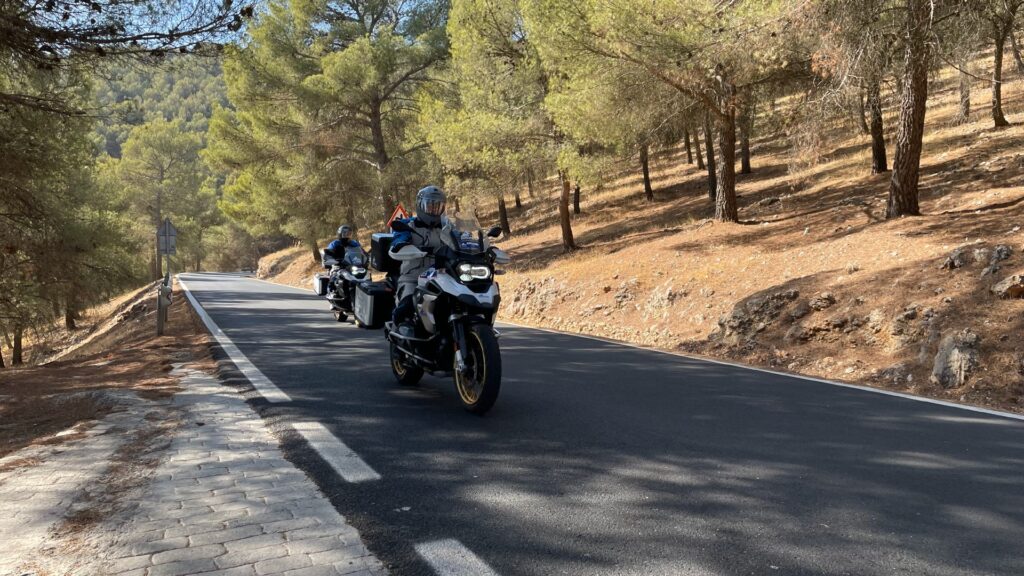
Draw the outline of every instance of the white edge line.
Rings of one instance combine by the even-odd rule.
[[[242,373],[253,385],[256,390],[270,403],[289,402],[293,399],[278,387],[258,369],[216,324],[188,288],[187,284],[179,273],[176,277],[187,298],[210,332]]]
[[[431,567],[438,576],[497,576],[497,573],[471,551],[457,540],[453,539],[446,539],[417,544],[413,547],[416,551]]]
[[[310,446],[326,462],[345,480],[351,483],[380,480],[381,476],[351,449],[333,434],[320,422],[307,421],[297,422],[290,425]]]
[[[623,346],[642,351],[709,363],[780,376],[895,397],[1015,420],[1024,421],[1024,415],[993,409],[980,407],[893,391],[862,385],[838,382],[804,375],[773,370],[735,362],[646,347],[631,343],[582,333],[571,332],[523,324],[499,318],[498,323],[560,335],[584,338],[610,344]],[[301,291],[304,289],[289,285],[253,277],[252,279],[262,282]]]

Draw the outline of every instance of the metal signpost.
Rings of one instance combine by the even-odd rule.
[[[166,258],[166,273],[158,287],[158,301],[157,336],[164,335],[164,326],[167,321],[168,309],[171,303],[170,266],[170,256],[176,254],[176,239],[177,231],[168,217],[163,222],[158,226],[157,233],[158,257],[162,255]]]

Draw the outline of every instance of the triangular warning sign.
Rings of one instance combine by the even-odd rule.
[[[386,229],[390,229],[392,222],[396,219],[406,219],[410,217],[410,214],[405,210],[403,206],[399,203],[396,207],[390,218],[388,220],[386,224]]]

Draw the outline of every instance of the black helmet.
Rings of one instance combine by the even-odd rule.
[[[348,225],[341,225],[337,230],[337,236],[339,240],[346,240],[351,238],[352,232],[352,228]]]
[[[445,211],[446,199],[445,193],[439,188],[435,186],[427,186],[418,191],[416,199],[416,204],[417,218],[429,225],[434,226],[440,224],[441,218]]]

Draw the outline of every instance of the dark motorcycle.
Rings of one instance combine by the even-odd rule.
[[[495,265],[507,264],[510,257],[503,251],[490,245],[479,230],[477,239],[465,238],[456,250],[446,246],[433,252],[434,266],[420,276],[414,298],[417,319],[415,336],[401,334],[393,321],[385,323],[385,337],[389,343],[393,374],[402,385],[416,385],[425,372],[436,375],[452,374],[457,391],[465,408],[475,414],[483,414],[491,408],[497,399],[501,383],[501,356],[498,342],[499,334],[493,327],[500,302],[499,288],[493,277],[503,272],[495,270]],[[390,255],[396,260],[423,258],[428,254],[413,246],[406,246]],[[392,226],[397,231],[409,229],[405,223],[397,221]],[[488,231],[487,238],[500,236],[500,227]]]
[[[356,288],[361,283],[371,281],[371,276],[367,268],[368,256],[366,252],[358,247],[347,247],[340,259],[335,254],[324,251],[323,266],[330,269],[326,297],[331,305],[332,312],[338,322],[344,322],[353,314]]]

